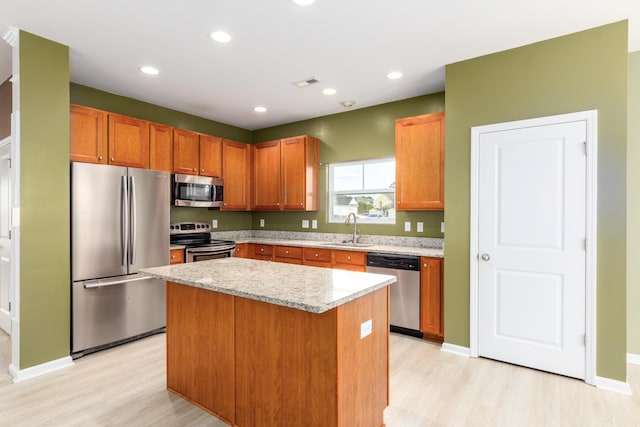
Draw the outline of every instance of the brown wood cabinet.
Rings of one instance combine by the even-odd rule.
[[[170,264],[175,264],[184,263],[184,253],[185,253],[184,249],[171,249],[170,252]]]
[[[225,184],[223,210],[248,210],[252,207],[250,201],[251,193],[251,145],[225,139],[222,143],[222,177]]]
[[[108,142],[109,164],[121,166],[149,169],[149,122],[125,116],[113,114],[108,114]]]
[[[395,143],[396,169],[396,210],[444,210],[444,113],[430,114],[400,119],[396,120],[396,139]]]
[[[103,111],[87,107],[76,105],[70,105],[70,160],[79,162],[107,164],[108,149],[107,148],[107,113]]]
[[[254,189],[253,210],[290,210],[309,211],[318,209],[319,175],[319,139],[308,136],[300,136],[273,141],[260,143],[252,145],[254,165],[253,174]]]
[[[303,264],[306,265],[329,268],[333,267],[332,266],[332,249],[314,248],[303,248]]]
[[[156,123],[150,123],[149,128],[149,168],[151,169],[165,171],[172,173],[173,171],[173,127]]]
[[[173,167],[174,173],[197,175],[199,166],[199,136],[197,133],[181,129],[174,128],[173,133]]]
[[[294,264],[302,264],[302,247],[282,246],[274,246],[274,261],[279,262]]]
[[[420,309],[421,315],[420,328],[424,335],[425,339],[442,342],[444,338],[443,315],[443,262],[442,258],[421,257],[421,294]]]
[[[280,210],[281,180],[281,163],[280,140],[253,144],[252,146],[254,166],[253,171],[253,201],[252,206],[254,210]]]
[[[252,253],[251,257],[252,259],[272,261],[273,259],[273,245],[256,244],[252,244]]]
[[[199,175],[213,177],[222,177],[222,138],[201,134],[199,136]]]
[[[250,244],[246,243],[238,243],[240,244],[236,244],[235,255],[236,257],[243,258],[250,258],[250,255],[249,250]]]
[[[333,250],[333,268],[355,271],[366,272],[366,253],[357,251]]]

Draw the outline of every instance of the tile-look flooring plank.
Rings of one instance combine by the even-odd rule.
[[[484,359],[472,359],[441,352],[439,345],[408,337],[391,334],[390,405],[385,411],[386,427],[462,426],[640,426],[640,396],[630,397],[598,389],[576,380]],[[203,426],[222,427],[226,425],[200,409],[167,391],[165,380],[165,335],[157,335],[146,339],[77,359],[72,367],[41,377],[17,383],[0,381],[0,426],[6,426]],[[629,382],[633,390],[640,394],[640,366],[628,365]]]

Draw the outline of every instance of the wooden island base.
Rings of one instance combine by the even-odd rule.
[[[167,281],[167,388],[234,426],[245,427],[263,426],[374,427],[384,426],[383,411],[388,406],[389,352],[388,286],[320,314],[258,301]],[[361,325],[369,320],[373,321],[371,333],[361,339]]]

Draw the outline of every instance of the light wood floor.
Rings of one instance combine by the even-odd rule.
[[[640,426],[640,397],[630,397],[594,388],[580,381],[484,359],[472,359],[441,352],[438,345],[403,336],[391,334],[391,402],[385,413],[386,427],[441,426]],[[223,423],[165,390],[165,335],[157,335],[146,339],[78,359],[74,366],[45,376],[15,384],[0,377],[0,426],[203,426],[224,427]],[[640,394],[640,366],[629,365],[629,379],[632,389]]]

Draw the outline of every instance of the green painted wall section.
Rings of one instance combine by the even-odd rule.
[[[598,195],[597,375],[626,382],[626,173],[627,125],[627,21],[594,29],[446,66],[446,93],[445,220],[447,227],[445,238],[445,264],[456,268],[445,268],[445,342],[469,347],[469,221],[470,129],[474,126],[587,110],[597,109],[599,114]]]
[[[327,163],[388,157],[395,156],[395,119],[444,111],[444,93],[436,93],[375,106],[254,131],[253,136],[253,143],[306,134],[321,139],[320,155],[321,159],[320,182],[320,209],[316,212],[257,212],[253,214],[252,229],[259,229],[259,218],[265,218],[265,230],[305,231],[314,231],[332,233],[349,233],[349,226],[327,222]],[[390,235],[424,237],[444,237],[440,230],[440,224],[444,218],[443,211],[433,211],[407,212],[399,211],[394,225],[359,224],[358,227],[363,234]],[[302,229],[301,224],[302,219],[318,219],[318,230]],[[404,221],[412,221],[412,232],[404,232]],[[416,222],[424,222],[424,233],[416,233]]]
[[[123,96],[117,95],[74,83],[70,83],[70,95],[71,103],[82,105],[141,119],[155,122],[189,130],[247,143],[252,141],[252,132],[241,128],[210,120]]]
[[[20,181],[21,185],[20,204],[20,351],[19,369],[23,369],[68,356],[70,347],[70,227],[69,148],[69,51],[67,47],[22,31],[19,37],[21,122],[20,127]]]
[[[640,158],[640,51],[629,54],[628,73],[628,132],[627,155],[627,251],[627,352],[631,354],[640,355],[640,269],[638,269],[638,261],[640,257],[640,189]]]

